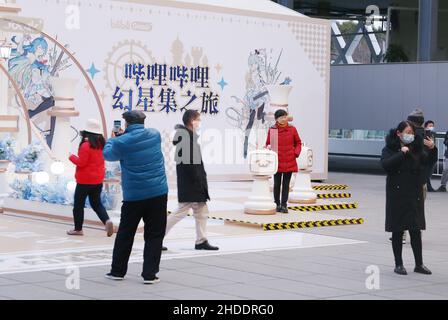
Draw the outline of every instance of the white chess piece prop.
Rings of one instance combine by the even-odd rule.
[[[298,159],[298,166],[299,170],[295,176],[294,182],[294,186],[292,191],[289,195],[289,202],[293,203],[306,204],[312,204],[316,203],[317,199],[317,194],[313,189],[311,183],[311,175],[313,163],[313,153],[311,149],[303,144],[301,151],[301,153]]]
[[[0,160],[0,212],[3,212],[2,211],[4,200],[9,194],[10,190],[9,185],[7,179],[7,170],[10,163],[10,161],[6,160]]]
[[[266,111],[266,119],[271,121],[274,120],[274,115],[275,111],[281,109],[289,113],[288,109],[289,105],[289,95],[293,87],[292,85],[266,85],[266,88],[269,94],[270,99],[269,106]],[[290,114],[288,121],[294,120]]]
[[[269,180],[271,176],[277,172],[278,166],[278,158],[276,153],[267,149],[263,149],[250,152],[248,156],[250,168],[254,180],[251,194],[244,205],[244,211],[246,214],[261,215],[276,215],[276,205],[273,198],[273,195],[269,187]]]

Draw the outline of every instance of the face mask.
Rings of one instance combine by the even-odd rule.
[[[434,127],[430,127],[428,128],[427,129],[427,130],[432,131],[436,130],[435,129]]]
[[[200,135],[202,127],[202,125],[201,121],[193,121],[193,127],[196,134]]]
[[[405,144],[407,145],[408,144],[412,143],[414,140],[414,135],[412,134],[403,134],[402,138],[401,136],[401,141]]]

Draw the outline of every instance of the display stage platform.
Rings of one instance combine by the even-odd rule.
[[[357,203],[325,198],[318,199],[316,204],[304,205],[291,204],[289,214],[280,214],[261,216],[244,214],[244,203],[251,192],[252,182],[209,182],[209,191],[212,200],[208,204],[210,213],[208,218],[216,220],[222,220],[228,223],[238,223],[248,227],[257,227],[263,230],[275,230],[307,228],[329,226],[336,226],[354,224],[361,224],[365,221],[358,215],[339,213],[343,210],[359,208]],[[6,198],[4,205],[4,215],[29,216],[39,220],[60,221],[69,223],[73,221],[71,206],[51,204],[25,200]],[[104,228],[92,209],[85,209],[85,226],[92,228]],[[177,191],[174,184],[169,191],[168,211],[173,212],[177,206]],[[116,209],[108,212],[115,225],[118,226],[120,219],[119,204]],[[326,194],[322,191],[318,191],[323,198]],[[144,224],[140,224],[139,230],[141,233]]]
[[[107,272],[111,262],[114,237],[108,238],[103,231],[90,228],[86,229],[84,237],[73,237],[67,236],[64,231],[71,226],[64,222],[56,223],[45,221],[37,221],[30,217],[15,217],[7,215],[0,215],[0,275],[6,274],[70,268],[95,266],[98,270],[95,274],[102,274]],[[207,227],[209,241],[213,244],[219,246],[220,250],[215,252],[200,250],[194,250],[195,232],[195,220],[191,217],[187,217],[174,227],[172,231],[165,237],[164,244],[168,247],[168,251],[162,252],[161,269],[182,268],[183,263],[182,259],[198,257],[224,256],[230,254],[298,249],[308,249],[332,246],[342,246],[365,243],[357,240],[317,234],[299,232],[291,230],[265,232],[259,228],[250,228],[236,224],[227,224],[223,221],[215,220],[210,220]],[[144,242],[142,233],[138,233],[135,238],[133,249],[130,259],[130,263],[142,261]],[[129,276],[137,276],[141,272],[133,270]],[[81,269],[81,275],[89,276]]]

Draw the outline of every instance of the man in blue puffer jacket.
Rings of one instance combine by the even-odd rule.
[[[145,114],[140,111],[128,111],[123,114],[126,124],[126,129],[123,134],[117,136],[113,133],[112,138],[107,141],[103,151],[105,160],[110,161],[120,161],[122,173],[123,204],[121,211],[121,219],[114,246],[111,272],[106,275],[107,278],[115,280],[123,280],[126,273],[136,231],[142,217],[144,222],[144,238],[145,242],[143,270],[142,275],[145,284],[151,284],[159,282],[157,275],[159,269],[163,239],[165,234],[167,213],[167,199],[168,189],[165,171],[163,155],[161,149],[161,135],[156,129],[148,129],[144,127]]]

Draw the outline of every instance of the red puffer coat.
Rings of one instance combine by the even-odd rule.
[[[105,176],[105,163],[102,149],[94,149],[90,147],[90,143],[87,141],[82,143],[78,151],[78,156],[72,154],[69,158],[70,161],[76,165],[76,171],[75,176],[77,184],[90,184],[94,185],[98,184],[102,184]]]
[[[297,172],[298,168],[296,158],[300,156],[302,142],[295,127],[288,125],[284,127],[279,127],[277,123],[269,129],[266,144],[266,146],[271,145],[271,150],[276,152],[278,156],[279,163],[277,172],[281,173],[292,172]]]

